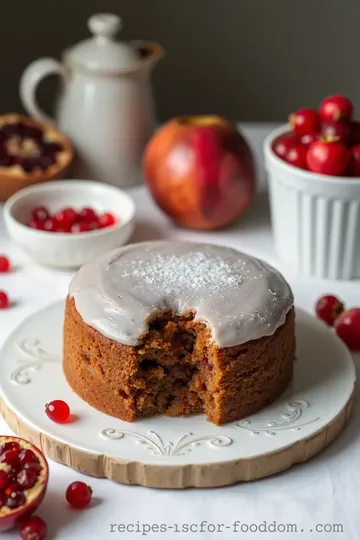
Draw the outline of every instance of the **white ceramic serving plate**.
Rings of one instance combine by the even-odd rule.
[[[275,130],[265,139],[264,146],[265,160],[269,178],[272,224],[276,248],[281,259],[297,268],[301,274],[311,277],[331,279],[353,279],[360,278],[360,178],[338,177],[317,174],[291,166],[278,157],[271,148],[276,138],[290,130],[288,125]]]
[[[221,485],[268,476],[308,459],[322,450],[339,435],[350,415],[356,377],[354,363],[348,350],[335,334],[324,324],[301,310],[296,311],[296,326],[297,348],[293,381],[276,402],[248,418],[218,427],[206,421],[204,414],[180,418],[157,416],[128,423],[100,412],[90,406],[72,391],[65,378],[62,368],[62,337],[64,302],[58,302],[32,315],[21,324],[7,340],[0,354],[0,410],[5,420],[15,432],[39,445],[52,458],[77,470],[97,476],[105,476],[119,482],[139,484],[155,487],[180,488],[192,486],[205,487]],[[72,423],[57,424],[49,420],[44,412],[44,405],[55,398],[66,400],[75,418]]]
[[[135,205],[130,196],[120,189],[103,183],[84,180],[61,180],[33,186],[22,190],[9,198],[4,207],[4,219],[10,237],[27,252],[30,257],[40,264],[60,268],[77,268],[102,253],[108,251],[124,244],[128,241],[133,231],[135,216]],[[88,205],[98,212],[111,212],[119,219],[118,223],[114,226],[85,233],[73,234],[47,232],[30,228],[26,224],[34,208],[42,205],[46,206],[50,212],[56,212],[62,208],[71,206],[77,210]]]

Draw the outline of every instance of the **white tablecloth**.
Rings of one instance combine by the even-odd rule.
[[[310,461],[271,478],[220,489],[196,490],[156,490],[135,486],[118,485],[107,480],[85,477],[57,463],[50,462],[51,477],[47,495],[39,513],[49,523],[49,538],[72,539],[114,539],[121,536],[127,540],[146,538],[152,539],[177,540],[185,538],[228,540],[238,538],[253,540],[272,538],[279,540],[332,538],[351,540],[360,539],[360,409],[357,401],[352,419],[340,438],[321,454]],[[360,305],[360,282],[338,283],[302,279],[280,264],[273,251],[265,183],[263,179],[261,192],[254,206],[244,218],[227,230],[213,233],[196,233],[178,229],[156,208],[143,187],[130,190],[137,203],[137,225],[134,241],[162,238],[169,238],[205,240],[235,247],[265,259],[280,268],[292,285],[298,306],[311,312],[316,298],[326,292],[338,293],[348,305]],[[0,312],[0,346],[12,330],[27,316],[54,301],[65,297],[71,274],[39,267],[8,241],[0,218],[0,253],[6,253],[14,263],[15,269],[10,275],[0,275],[0,288],[8,291],[15,305],[10,309]],[[66,506],[64,495],[67,484],[77,479],[88,481],[94,489],[93,505],[84,511],[73,511]],[[260,161],[260,176],[264,177],[261,164],[261,144],[264,137],[274,126],[268,125],[245,125],[244,129]],[[156,524],[173,526],[166,532],[157,532]],[[0,433],[10,433],[4,421],[0,419]],[[218,524],[232,527],[221,532],[212,532]],[[1,535],[3,539],[17,538],[19,533],[13,532]],[[123,525],[130,525],[125,533]],[[149,529],[154,525],[154,533]]]

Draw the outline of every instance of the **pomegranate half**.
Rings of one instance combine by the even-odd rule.
[[[17,525],[23,520],[30,516],[38,507],[44,498],[47,486],[49,473],[46,459],[42,453],[36,446],[25,440],[20,438],[9,436],[0,436],[0,532],[7,530]]]

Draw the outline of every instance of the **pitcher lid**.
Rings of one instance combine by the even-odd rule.
[[[104,14],[95,14],[88,19],[88,27],[93,36],[77,44],[67,51],[67,58],[72,64],[84,67],[89,70],[114,70],[129,69],[133,67],[135,63],[139,61],[139,55],[135,49],[129,44],[115,40],[117,33],[122,29],[122,22],[121,18],[114,14],[102,13]]]

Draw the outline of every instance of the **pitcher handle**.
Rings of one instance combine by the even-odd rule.
[[[39,83],[46,77],[50,75],[57,74],[64,80],[66,71],[62,64],[56,60],[51,58],[43,58],[35,61],[28,66],[23,73],[20,80],[20,98],[23,106],[30,115],[39,121],[53,124],[54,120],[49,117],[39,106],[36,99],[36,90]]]

